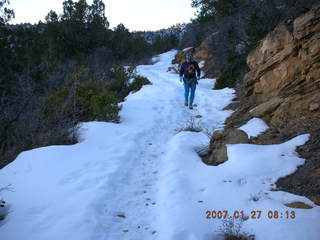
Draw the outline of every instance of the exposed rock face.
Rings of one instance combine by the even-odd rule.
[[[204,62],[203,68],[202,69],[205,74],[204,76],[210,78],[215,78],[219,77],[222,66],[221,60],[218,59],[213,56],[213,50],[210,43],[214,40],[211,39],[215,36],[215,33],[211,35],[202,42],[200,46],[195,49],[195,59],[196,59],[200,62]]]
[[[259,46],[248,55],[247,60],[250,70],[244,78],[242,89],[238,93],[240,100],[237,110],[227,121],[227,128],[239,127],[247,121],[249,116],[262,118],[271,126],[267,132],[252,140],[256,144],[277,144],[288,140],[298,135],[308,133],[312,136],[306,145],[298,147],[297,151],[307,162],[294,174],[281,179],[277,183],[279,189],[306,196],[320,206],[320,88],[320,4],[317,4],[308,12],[287,24],[282,24],[260,41]]]
[[[261,104],[251,110],[250,113],[253,117],[263,117],[270,113],[272,113],[283,101],[282,99],[278,97],[274,97],[268,101]]]
[[[319,118],[318,106],[320,90],[320,3],[307,13],[299,17],[290,25],[280,24],[274,31],[270,33],[262,40],[257,48],[248,55],[247,62],[251,70],[245,77],[245,94],[259,102],[264,102],[273,97],[281,97],[284,99],[279,108],[273,112],[271,123],[278,126],[282,124],[287,124],[282,120],[284,115],[291,121],[311,112],[315,118]]]
[[[213,135],[210,143],[209,150],[209,155],[205,162],[206,163],[210,165],[217,165],[222,163],[228,160],[226,143],[227,144],[231,144],[248,143],[249,141],[248,136],[244,131],[237,129],[227,129],[229,130],[221,131],[216,131]]]
[[[204,73],[204,77],[212,78],[216,78],[219,77],[223,62],[220,58],[215,58],[212,53],[213,51],[212,47],[210,43],[214,40],[212,40],[216,34],[217,33],[213,33],[202,42],[200,46],[196,48],[192,47],[179,51],[175,58],[172,62],[174,64],[179,64],[179,67],[186,60],[186,56],[188,53],[192,53],[194,55],[194,59],[200,63],[204,63],[200,66],[201,69]]]

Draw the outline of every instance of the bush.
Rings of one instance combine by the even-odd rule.
[[[226,87],[228,87],[233,88],[237,82],[242,77],[243,73],[247,71],[246,58],[245,54],[240,54],[235,52],[231,52],[228,57],[227,60],[227,64],[222,68],[220,77],[217,80],[215,85],[215,89],[222,89]]]
[[[65,112],[68,117],[74,119],[74,123],[81,121],[90,121],[94,120],[103,121],[119,122],[119,118],[118,113],[121,108],[117,105],[120,99],[116,91],[109,90],[108,85],[96,82],[90,79],[88,69],[84,68],[80,68],[78,72],[70,75],[64,86],[49,94],[45,101],[48,106],[46,113],[47,118],[52,118],[55,111],[55,109],[61,109],[61,111]]]
[[[109,91],[105,89],[101,89],[96,95],[90,97],[90,106],[89,108],[93,116],[95,116],[98,121],[102,121],[119,122],[120,118],[118,114],[121,108],[118,104],[119,99],[117,95],[117,93]]]
[[[127,68],[120,66],[118,67],[113,67],[110,71],[111,80],[101,81],[96,76],[92,76],[88,68],[81,67],[74,73],[70,74],[62,87],[48,94],[44,102],[47,107],[45,113],[47,119],[53,118],[56,113],[56,109],[60,109],[59,113],[63,112],[66,118],[72,118],[75,124],[80,121],[91,121],[93,120],[115,122],[120,122],[119,112],[121,108],[118,104],[120,102],[128,95],[130,91],[139,91],[143,85],[151,83],[147,78],[137,75],[136,68],[133,66]],[[133,79],[133,83],[129,83],[129,79]]]
[[[233,217],[229,217],[225,219],[224,218],[222,225],[223,226],[220,226],[219,232],[223,234],[224,240],[253,240],[255,239],[254,235],[249,235],[249,234],[245,232],[241,232],[241,230],[244,219],[234,219]]]
[[[137,76],[133,79],[135,80],[129,85],[130,92],[131,91],[135,92],[140,90],[143,86],[143,85],[147,85],[152,83],[146,78],[141,76]]]

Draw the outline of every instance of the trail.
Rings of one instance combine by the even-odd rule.
[[[14,162],[0,170],[0,187],[10,185],[14,191],[4,191],[0,193],[8,203],[9,214],[4,221],[0,222],[0,240],[59,240],[64,239],[81,240],[219,240],[221,236],[217,232],[222,223],[222,219],[206,220],[206,210],[228,211],[243,210],[248,216],[251,210],[259,210],[263,212],[260,220],[247,219],[242,229],[255,235],[257,240],[303,239],[318,240],[320,235],[317,223],[320,215],[320,208],[315,206],[309,199],[288,193],[271,191],[277,179],[295,171],[305,161],[296,156],[295,148],[308,140],[308,134],[299,136],[285,143],[272,146],[259,146],[248,144],[228,145],[228,162],[215,167],[210,167],[203,164],[196,150],[209,144],[209,139],[206,133],[223,128],[225,120],[233,112],[223,110],[234,98],[234,89],[212,90],[215,79],[201,79],[197,87],[195,102],[198,106],[192,111],[184,106],[183,87],[177,74],[166,72],[177,51],[171,51],[158,56],[158,62],[153,65],[138,66],[137,70],[139,74],[148,78],[153,83],[143,87],[140,91],[130,94],[122,104],[120,124],[101,122],[88,122],[81,125],[80,143],[70,146],[52,146],[35,149],[21,153]],[[284,212],[293,210],[283,205],[293,201],[304,202],[314,207],[312,210],[296,210],[297,219],[267,219],[267,212],[276,210]],[[194,122],[203,130],[199,133],[178,131],[197,115],[201,117]]]
[[[183,87],[179,80],[178,75],[166,72],[176,52],[175,50],[158,56],[158,61],[155,65],[138,66],[138,73],[148,78],[152,83],[136,93],[130,94],[122,105],[120,124],[97,122],[83,123],[81,129],[81,143],[71,146],[52,146],[32,150],[21,153],[14,162],[0,171],[0,181],[3,186],[10,184],[15,192],[3,192],[2,196],[10,203],[10,213],[6,219],[0,226],[0,239],[21,240],[26,238],[35,240],[72,239],[82,240],[131,239],[159,239],[159,213],[158,208],[159,184],[159,175],[164,164],[163,158],[167,150],[167,144],[178,132],[189,120],[193,116],[201,114],[197,109],[191,111],[183,106]],[[213,80],[207,80],[198,85],[198,104],[202,100],[207,101],[205,91],[210,92],[213,85]],[[225,106],[233,95],[231,91],[224,101]],[[204,104],[204,109],[212,110],[208,104]],[[221,125],[225,117],[221,117]],[[13,230],[19,227],[19,231]]]
[[[141,101],[142,109],[137,109],[130,106],[128,111],[134,110],[137,117],[148,119],[148,124],[146,124],[137,131],[133,137],[136,150],[133,154],[127,153],[128,159],[127,163],[122,167],[118,168],[112,175],[112,188],[108,189],[106,196],[112,196],[112,201],[106,203],[104,211],[106,213],[100,220],[101,226],[105,231],[104,239],[158,239],[159,231],[157,224],[158,220],[158,201],[157,196],[159,192],[159,171],[164,163],[162,159],[167,149],[166,143],[176,134],[178,129],[182,128],[190,118],[200,114],[196,109],[191,111],[183,106],[183,89],[182,85],[179,81],[178,75],[166,72],[173,57],[174,51],[161,56],[159,63],[149,66],[142,66],[138,67],[138,72],[149,79],[152,83],[152,94],[145,95]],[[203,87],[207,92],[213,85],[200,86],[199,93]],[[124,124],[127,118],[123,115]],[[137,119],[133,124],[142,121]],[[116,215],[125,215],[120,218]],[[128,115],[133,116],[130,112]],[[146,105],[149,105],[146,110]]]

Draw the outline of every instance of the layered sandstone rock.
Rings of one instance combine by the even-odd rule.
[[[277,183],[279,190],[283,190],[308,197],[320,206],[320,85],[320,4],[317,4],[308,12],[297,18],[292,23],[283,23],[261,40],[256,49],[251,52],[246,59],[250,70],[244,78],[240,96],[241,100],[235,113],[227,120],[227,127],[235,128],[246,122],[249,117],[261,117],[269,124],[270,130],[251,141],[256,144],[277,144],[288,140],[298,135],[308,133],[312,136],[308,143],[296,149],[307,162],[294,174],[281,179]]]
[[[320,117],[318,109],[319,109],[320,81],[320,3],[310,11],[294,20],[293,24],[280,24],[274,31],[270,33],[263,39],[255,50],[250,53],[247,59],[247,63],[251,70],[244,78],[245,88],[245,93],[256,102],[263,103],[274,97],[281,97],[283,100],[280,106],[271,113],[266,111],[266,114],[272,114],[271,124],[278,125],[285,124],[283,121],[283,115],[292,121],[306,114],[312,114],[316,118]]]

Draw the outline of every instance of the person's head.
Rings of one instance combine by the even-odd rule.
[[[190,53],[189,52],[186,56],[187,61],[192,61],[193,57],[194,56]]]

